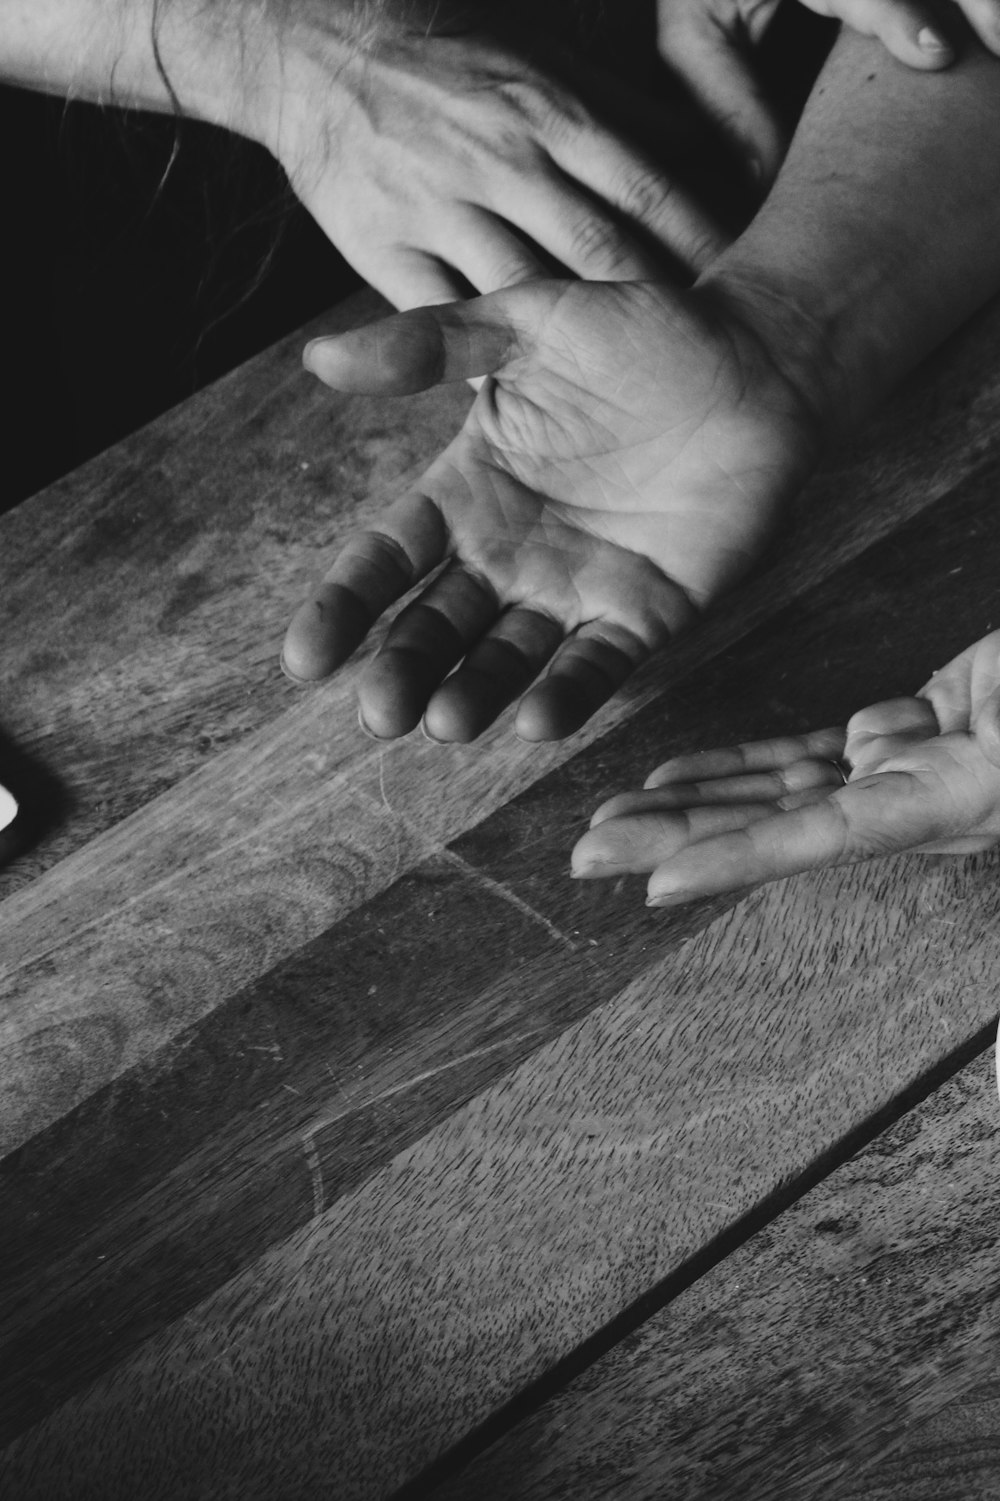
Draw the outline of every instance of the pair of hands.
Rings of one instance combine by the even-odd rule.
[[[470,740],[519,697],[515,730],[527,739],[558,738],[575,730],[612,694],[635,665],[687,623],[754,560],[817,454],[818,401],[801,368],[780,360],[773,311],[736,304],[710,284],[685,294],[661,286],[538,282],[467,303],[412,312],[309,346],[308,367],[336,389],[404,394],[441,381],[488,375],[462,431],[412,491],[347,546],[289,628],[282,661],[292,677],[323,678],[348,658],[383,611],[444,564],[430,586],[398,616],[360,685],[360,714],[370,733],[391,738],[421,724],[432,739]],[[935,675],[916,697],[873,706],[839,729],[681,758],[654,771],[643,792],[623,794],[603,806],[573,853],[573,874],[588,878],[650,873],[649,901],[664,906],[720,891],[741,890],[803,870],[908,849],[969,852],[1000,840],[1000,633],[993,633]],[[851,768],[846,787],[833,761]]]
[[[480,93],[507,108],[514,98],[536,134],[543,119],[554,132],[542,164],[559,211],[528,240],[493,200],[489,208],[497,262],[489,272],[461,262],[461,236],[453,228],[423,265],[419,296],[381,284],[400,301],[434,301],[462,290],[455,276],[482,285],[512,283],[506,291],[462,305],[427,310],[310,346],[307,365],[337,389],[404,393],[446,380],[489,376],[462,431],[414,490],[384,515],[376,530],[352,541],[289,629],[283,660],[290,675],[311,681],[337,669],[387,607],[441,568],[422,596],[399,617],[361,685],[361,722],[378,737],[404,734],[420,722],[432,739],[471,740],[518,697],[517,733],[532,740],[564,736],[582,724],[649,652],[659,647],[753,563],[814,461],[823,436],[822,404],[770,336],[768,311],[722,298],[709,282],[682,293],[657,283],[609,285],[544,281],[535,249],[565,264],[569,256],[559,216],[579,210],[579,178],[561,201],[570,157],[556,157],[575,138],[574,171],[583,172],[595,140],[620,167],[615,145],[593,118],[576,114],[567,134],[564,106],[532,116],[521,65],[497,88],[485,81]],[[649,275],[649,238],[622,242],[621,214],[636,206],[654,218],[652,239],[696,269],[715,252],[698,210],[642,163],[641,190],[626,204],[616,176],[617,212],[593,235],[579,218],[573,244],[608,258],[606,275]],[[521,213],[526,169],[509,157],[493,177]],[[786,872],[789,855],[781,851],[770,873],[728,871],[722,885],[750,884]],[[602,274],[594,258],[568,267],[585,277]],[[505,133],[494,123],[504,153],[526,132]],[[444,93],[463,101],[461,68]],[[829,841],[807,856],[807,864],[830,859]],[[470,237],[481,247],[492,230],[481,220]],[[474,177],[481,158],[479,144],[465,160]],[[794,758],[823,762],[807,743]],[[905,822],[908,842],[925,842],[914,824]],[[434,200],[424,182],[413,205]],[[393,254],[412,251],[402,237],[392,243]],[[433,214],[427,215],[427,234],[440,233]],[[591,224],[605,212],[590,202]],[[756,803],[745,825],[761,821]],[[451,147],[469,137],[463,124]]]

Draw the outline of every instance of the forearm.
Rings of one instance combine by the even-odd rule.
[[[273,147],[279,133],[286,58],[298,50],[315,51],[319,37],[329,78],[335,78],[338,60],[345,64],[355,54],[367,20],[382,8],[377,0],[0,0],[0,78],[16,85],[104,104],[161,111],[181,110],[185,115],[230,128]]]
[[[828,438],[853,427],[920,360],[1000,287],[1000,61],[969,40],[960,63],[944,74],[916,73],[895,62],[877,42],[844,32],[811,97],[775,187],[753,223],[702,279],[759,324],[772,308],[779,350],[813,400]]]

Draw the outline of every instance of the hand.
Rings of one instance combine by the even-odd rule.
[[[381,612],[448,559],[448,567],[396,621],[360,688],[362,721],[377,737],[399,737],[420,723],[438,741],[472,740],[522,693],[515,731],[528,740],[559,738],[574,731],[616,690],[628,673],[750,567],[817,455],[817,418],[795,381],[782,371],[768,341],[714,291],[673,292],[663,285],[535,282],[463,304],[411,312],[308,346],[305,363],[320,378],[339,390],[402,393],[489,373],[460,433],[411,492],[385,512],[377,528],[350,541],[323,582],[297,614],[285,639],[283,663],[290,676],[311,681],[329,674],[350,656]],[[525,693],[550,657],[548,676]]]
[[[760,43],[777,10],[780,0],[657,0],[659,52],[734,147],[751,164],[762,185],[773,180],[787,145],[776,114],[763,92],[753,66],[753,49]],[[926,0],[801,0],[816,15],[837,19],[861,34],[877,37],[898,61],[919,70],[939,70],[954,62],[958,51],[949,36],[955,26],[941,26],[942,5]],[[985,47],[1000,55],[1000,0],[958,0],[959,8]]]
[[[384,33],[366,48],[345,48],[336,6],[328,6],[283,38],[280,85],[271,92],[273,124],[257,133],[283,162],[295,190],[339,250],[374,287],[400,308],[452,301],[474,289],[484,293],[551,273],[552,262],[583,278],[624,280],[662,275],[665,261],[697,274],[728,242],[711,218],[653,161],[613,132],[578,96],[505,43],[487,37],[406,30],[384,19]],[[658,126],[668,141],[673,120],[664,111]],[[616,95],[610,78],[602,81],[601,93]]]
[[[806,870],[900,852],[971,853],[1000,842],[1000,631],[974,644],[938,673],[915,696],[880,703],[855,714],[845,730],[836,729],[676,758],[651,773],[642,792],[622,794],[601,805],[572,854],[572,874],[582,878],[649,872],[648,904],[668,907],[715,893],[744,890]],[[846,786],[834,762],[851,768]]]

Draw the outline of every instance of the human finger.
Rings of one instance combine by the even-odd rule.
[[[791,794],[821,788],[840,787],[844,782],[843,772],[830,760],[808,758],[792,763],[780,769],[684,782],[670,782],[640,790],[618,794],[601,805],[592,816],[591,827],[595,827],[607,819],[630,815],[707,806],[751,803],[762,804],[775,803]]]
[[[704,6],[677,6],[669,4],[660,7],[658,27],[659,50],[665,61],[679,74],[698,103],[749,166],[751,174],[763,189],[774,179],[787,146],[784,133],[748,58],[742,53],[739,38]],[[769,15],[775,7],[765,7]]]
[[[934,7],[919,0],[803,0],[808,8],[821,15],[835,17],[860,34],[877,37],[892,55],[908,66],[923,70],[933,70],[945,67],[955,60],[956,51],[940,27]]]
[[[996,0],[958,0],[959,6],[965,17],[985,47],[995,54],[1000,55],[1000,3]]]
[[[525,692],[557,648],[564,634],[561,624],[539,611],[516,606],[506,612],[483,638],[473,646],[459,666],[434,693],[424,713],[423,726],[429,738],[443,742],[470,742],[485,730],[505,708]]]
[[[498,607],[495,592],[485,580],[457,565],[450,567],[395,619],[383,644],[365,672],[358,689],[361,724],[377,738],[397,738],[418,726],[436,689],[496,617]]]
[[[524,220],[524,228],[571,270],[588,279],[640,279],[658,268],[659,256],[651,256],[643,241],[661,248],[695,274],[705,270],[730,243],[731,238],[689,192],[641,152],[602,129],[571,128],[547,143],[552,159],[564,174],[587,190],[579,194],[567,185],[550,193],[547,231]],[[643,233],[640,241],[589,197],[591,193],[616,210],[628,226],[637,226]]]
[[[392,252],[366,264],[365,275],[371,286],[401,311],[432,305],[445,304],[461,300],[468,295],[468,289],[453,269],[434,256],[408,247],[397,247]]]
[[[932,738],[941,731],[933,705],[927,700],[916,696],[884,701],[857,712],[848,723],[844,754],[844,759],[856,777],[876,768],[888,758],[909,745]]]
[[[738,831],[695,844],[657,868],[648,882],[648,904],[655,906],[671,906],[710,895],[742,890],[811,869],[850,863],[874,856],[912,849],[939,832],[932,793],[918,778],[907,772],[887,772],[855,781],[825,797],[820,796],[803,806],[773,814]]]
[[[756,772],[780,772],[807,759],[834,762],[843,754],[846,736],[844,728],[832,727],[799,735],[778,737],[722,748],[685,754],[671,759],[655,769],[646,779],[644,788],[660,787],[670,783],[706,782],[711,779],[737,777]]]
[[[349,539],[327,574],[297,610],[286,632],[282,653],[282,669],[295,681],[314,681],[328,676],[352,655],[380,615],[445,558],[448,542],[440,511],[421,494],[410,494],[389,508],[380,519],[379,529],[360,533]]]
[[[333,336],[321,336],[308,342],[303,353],[304,366],[333,389],[360,394],[412,394],[432,386],[490,374],[533,344],[539,320],[548,312],[564,283],[548,281],[543,284],[528,284],[464,302],[409,310]]]
[[[534,254],[498,215],[484,209],[469,207],[453,217],[449,228],[453,227],[450,255],[452,262],[473,287],[481,293],[495,292],[522,282],[549,276],[550,272],[538,255]]]
[[[629,874],[649,873],[691,844],[743,830],[751,823],[771,816],[773,810],[767,805],[744,803],[738,805],[669,810],[656,808],[634,815],[613,816],[592,827],[577,843],[571,854],[571,874],[577,879],[592,879]]]
[[[522,740],[535,741],[562,739],[579,729],[617,690],[648,653],[648,649],[632,631],[606,622],[591,622],[580,627],[556,653],[544,678],[526,693],[519,706],[514,731]]]

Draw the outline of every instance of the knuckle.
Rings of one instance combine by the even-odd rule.
[[[536,270],[522,259],[514,256],[507,258],[498,258],[491,263],[489,270],[491,289],[498,289],[514,286],[539,274]]]
[[[627,252],[617,231],[610,225],[596,218],[588,218],[579,221],[574,227],[570,239],[569,249],[574,262],[584,266],[592,266],[612,275],[625,268],[628,260]]]
[[[673,183],[647,168],[628,173],[620,182],[616,200],[622,210],[634,219],[645,222],[661,218],[669,212],[676,198],[676,189]]]
[[[499,96],[510,112],[524,119],[539,137],[551,139],[578,127],[577,112],[557,84],[538,76],[528,74],[521,78],[504,80],[498,89]]]

